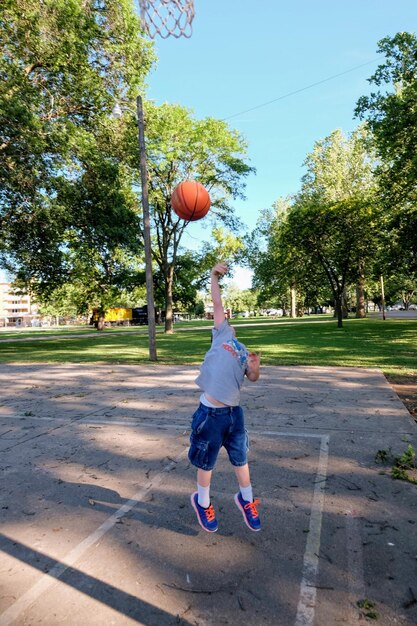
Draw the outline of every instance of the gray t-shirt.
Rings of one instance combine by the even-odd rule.
[[[200,369],[200,373],[195,382],[204,391],[218,401],[229,406],[238,406],[240,401],[240,389],[243,383],[247,365],[248,352],[245,346],[237,341],[229,324],[225,319],[220,326],[212,330],[212,344],[210,349],[206,354]]]

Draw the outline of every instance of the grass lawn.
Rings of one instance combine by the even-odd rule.
[[[28,328],[14,329],[2,329],[0,333],[0,340],[11,339],[33,338],[51,336],[51,337],[72,335],[96,333],[95,327],[87,325],[79,325],[81,326],[71,325],[73,326],[45,327],[32,329]],[[132,326],[130,327],[116,327],[106,329],[106,332],[137,331],[140,327],[146,334],[147,330],[147,326],[137,327]]]
[[[352,366],[356,367],[379,368],[387,375],[403,378],[417,375],[417,319],[385,319],[344,320],[343,329],[338,329],[335,320],[322,316],[292,320],[287,319],[271,320],[258,318],[232,320],[239,338],[250,350],[261,351],[263,365],[274,365]],[[149,363],[148,356],[147,333],[144,327],[125,329],[110,329],[99,333],[90,328],[93,336],[70,338],[67,328],[56,337],[39,341],[17,341],[0,343],[0,363],[44,362],[48,363],[83,362],[118,363],[134,364],[142,362]],[[158,362],[164,364],[199,364],[210,345],[210,330],[212,322],[193,322],[178,323],[174,335],[157,334]],[[11,334],[16,338],[23,337],[28,333],[20,331]],[[0,339],[10,337],[10,333],[1,332]],[[53,329],[47,329],[50,334],[59,334]]]

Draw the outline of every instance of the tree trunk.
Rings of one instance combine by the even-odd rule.
[[[95,326],[98,331],[102,331],[104,329],[105,325],[105,310],[102,306],[98,308],[97,312],[98,318],[96,322],[95,321]]]
[[[335,314],[337,318],[337,324],[338,328],[342,328],[343,326],[343,294],[337,294],[335,297]]]
[[[359,267],[359,275],[356,287],[356,318],[366,318],[365,299],[365,280],[363,264],[364,263],[360,262]]]
[[[295,286],[291,286],[290,290],[291,310],[291,318],[295,318],[297,317],[296,304],[296,291],[294,287]]]
[[[173,332],[173,292],[172,294],[173,282],[174,270],[173,265],[169,265],[168,270],[165,274],[165,313],[166,311],[165,320],[165,333],[172,334]]]
[[[105,318],[104,313],[99,313],[98,321],[96,323],[96,327],[98,331],[102,331],[104,329],[105,325]]]
[[[402,298],[404,306],[404,308],[407,312],[409,310],[409,306],[411,302],[411,300],[414,294],[414,291],[406,291],[408,292],[403,291],[402,294]]]
[[[365,278],[363,270],[362,263],[359,269],[359,276],[356,287],[356,318],[366,318],[365,301]]]
[[[341,297],[342,315],[344,319],[348,319],[348,301],[346,289],[344,287]]]

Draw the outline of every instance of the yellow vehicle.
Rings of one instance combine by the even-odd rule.
[[[108,310],[105,315],[104,320],[105,324],[116,325],[129,325],[132,320],[132,308],[127,308],[115,307]],[[97,324],[99,319],[99,313],[97,309],[94,309],[90,320],[90,324]]]
[[[106,313],[105,318],[105,322],[118,323],[126,323],[132,320],[132,308],[110,308]]]
[[[132,325],[144,325],[148,324],[147,305],[141,307],[131,308],[115,307],[107,310],[104,320],[105,325],[109,326]],[[99,314],[98,309],[93,309],[89,324],[97,327],[99,319]],[[164,313],[156,309],[155,310],[155,315],[156,319],[164,320]]]

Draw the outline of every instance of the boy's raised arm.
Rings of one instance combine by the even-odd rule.
[[[222,324],[225,318],[224,314],[224,310],[219,283],[219,277],[223,275],[227,272],[228,268],[227,264],[223,263],[219,263],[214,266],[211,272],[211,295],[213,304],[214,322],[214,326],[217,328]]]

